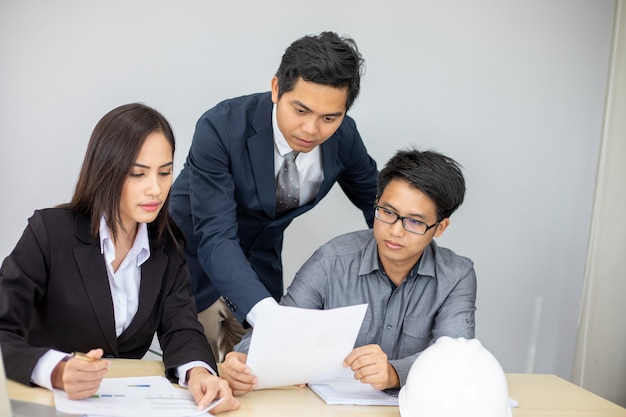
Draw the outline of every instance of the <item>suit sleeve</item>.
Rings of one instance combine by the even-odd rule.
[[[361,210],[369,227],[373,228],[374,211],[373,207],[375,203],[376,195],[376,185],[378,174],[377,164],[374,160],[368,153],[364,143],[353,121],[350,119],[351,125],[353,129],[353,136],[350,142],[350,149],[344,150],[343,154],[349,156],[345,163],[345,169],[338,180],[339,185],[352,203]]]
[[[25,336],[30,324],[32,308],[45,294],[49,261],[49,246],[47,237],[41,217],[36,213],[29,221],[28,225],[13,251],[4,261],[0,270],[0,340],[7,377],[26,385],[30,385],[31,374],[40,357],[50,349],[31,346],[25,341]]]
[[[163,360],[167,377],[174,382],[177,382],[175,372],[177,367],[192,361],[203,361],[217,371],[217,367],[214,356],[204,334],[203,328],[197,318],[194,301],[191,292],[189,274],[185,263],[181,256],[171,254],[168,275],[173,278],[168,284],[164,295],[161,322],[157,332],[163,352]]]
[[[237,302],[237,310],[233,312],[238,321],[243,322],[247,313],[259,300],[272,296],[257,277],[241,247],[238,236],[237,209],[238,204],[235,191],[235,181],[231,171],[231,145],[229,138],[231,126],[227,126],[224,121],[228,117],[202,117],[197,125],[187,163],[190,170],[190,201],[195,240],[197,244],[198,259],[203,269],[211,279],[220,294],[227,295]]]
[[[323,262],[323,256],[319,248],[305,263],[297,273],[286,293],[280,301],[280,305],[294,307],[309,309],[324,309],[324,293],[326,290],[326,282],[332,274],[329,274]],[[251,329],[234,348],[235,351],[242,352],[247,354],[250,346],[250,342],[254,329]]]

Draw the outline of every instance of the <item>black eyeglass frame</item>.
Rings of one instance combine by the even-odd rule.
[[[374,208],[374,213],[376,218],[384,223],[389,224],[395,224],[400,219],[402,226],[407,232],[419,235],[425,235],[431,228],[435,227],[440,224],[440,220],[431,225],[429,225],[419,220],[410,217],[402,216],[390,209],[386,207],[375,205]],[[427,227],[422,234],[408,229],[405,223],[405,220],[408,220],[422,224]],[[378,214],[379,209],[392,213],[396,216],[395,220],[391,222],[381,219]]]

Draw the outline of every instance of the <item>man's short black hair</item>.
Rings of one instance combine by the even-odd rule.
[[[413,187],[421,191],[432,199],[436,206],[437,212],[437,222],[449,217],[462,204],[466,190],[464,177],[461,171],[461,166],[453,159],[431,150],[427,151],[420,151],[411,149],[398,151],[387,163],[380,173],[377,182],[377,194],[379,198],[390,181],[394,179],[402,179],[406,181]]]
[[[337,88],[347,87],[348,93],[346,104],[346,111],[350,108],[357,97],[360,89],[360,81],[364,61],[353,39],[339,36],[333,32],[323,32],[318,35],[311,35],[305,36],[295,41],[288,47],[283,55],[280,66],[275,74],[278,80],[278,97],[292,90],[300,76],[304,81],[312,82]]]

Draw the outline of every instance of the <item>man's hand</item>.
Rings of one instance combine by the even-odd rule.
[[[84,399],[89,397],[96,393],[100,386],[102,380],[106,374],[111,363],[110,361],[101,359],[103,353],[103,349],[93,349],[84,355],[73,357],[66,361],[59,362],[52,372],[51,381],[54,388],[62,389],[66,391],[68,398],[74,400]]]
[[[220,372],[223,378],[227,380],[235,396],[242,395],[251,391],[256,385],[258,381],[256,377],[251,374],[251,369],[246,365],[247,355],[243,353],[234,351],[227,354],[220,368]]]
[[[355,379],[359,380],[363,383],[370,384],[374,389],[381,390],[391,388],[399,388],[400,384],[398,375],[392,365],[387,361],[387,356],[382,350],[379,345],[374,344],[370,344],[353,349],[351,353],[346,358],[344,362],[344,367],[350,367],[354,372]]]
[[[240,408],[240,402],[234,398],[230,388],[225,380],[218,377],[212,374],[206,369],[202,367],[194,367],[187,372],[187,380],[188,388],[198,406],[198,410],[204,409],[214,400],[223,398],[222,402],[209,411],[211,414],[215,414]]]

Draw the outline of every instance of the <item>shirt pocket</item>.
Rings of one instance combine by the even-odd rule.
[[[433,319],[429,317],[425,317],[421,318],[405,318],[399,340],[398,345],[398,358],[406,357],[422,351],[427,348],[432,338],[432,325]]]

